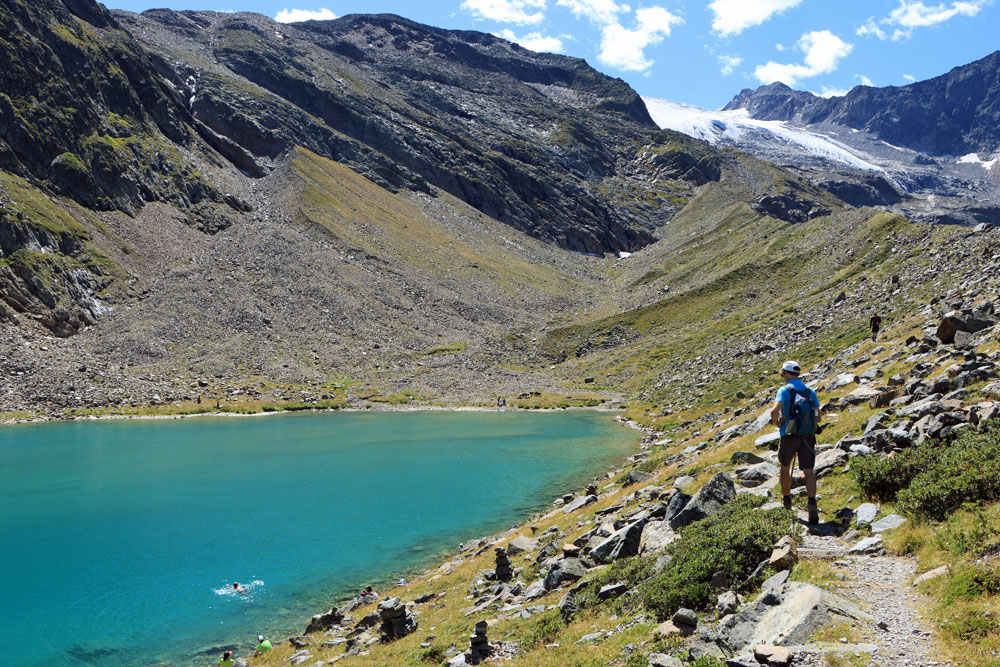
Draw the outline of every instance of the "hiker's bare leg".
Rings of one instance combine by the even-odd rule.
[[[789,496],[791,492],[792,481],[791,476],[791,470],[790,466],[780,466],[780,471],[779,476],[782,493],[783,496]],[[814,490],[815,488],[815,480],[814,482]]]
[[[805,477],[805,484],[808,498],[815,499],[817,491],[817,480],[813,469],[802,470]]]

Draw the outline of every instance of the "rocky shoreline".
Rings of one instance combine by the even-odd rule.
[[[463,551],[467,551],[469,545],[479,543],[494,543],[501,539],[500,535],[517,532],[554,510],[537,512],[500,533],[489,536],[483,536],[444,550],[442,554],[429,558],[429,568],[417,568],[407,571],[401,571],[383,580],[374,580],[369,583],[377,590],[391,590],[400,579],[405,580],[422,570],[425,576],[461,556]],[[324,612],[318,612],[306,624],[304,633],[308,634],[310,628],[328,626],[336,619],[343,620],[345,616],[358,607],[356,596],[350,596],[340,600],[334,607]],[[660,435],[657,431],[629,419],[619,417],[615,420],[627,427],[644,434],[638,453],[627,456],[621,463],[625,464],[632,462],[650,448]],[[383,406],[379,411],[396,412],[436,410],[442,409],[414,407]],[[593,478],[606,480],[611,479],[622,472],[623,467],[619,465],[608,469],[604,474]],[[513,408],[483,408],[463,407],[454,410],[493,412],[516,410]],[[278,640],[272,640],[272,644],[287,643],[297,646],[296,641],[302,636],[294,635]],[[619,412],[605,408],[566,408],[576,410],[588,410],[608,412]],[[592,488],[593,484],[578,490],[575,496],[586,496],[586,490]],[[563,504],[564,496],[555,499],[556,510]],[[379,601],[398,599],[386,594]],[[246,660],[237,659],[237,665],[247,665]],[[276,413],[260,413],[252,416],[270,415]],[[364,412],[364,409],[354,409],[355,412]]]

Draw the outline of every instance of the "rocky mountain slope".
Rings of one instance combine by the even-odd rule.
[[[22,413],[173,408],[199,410],[198,401],[259,400],[259,404],[391,396],[442,399],[559,389],[535,349],[540,334],[552,327],[602,316],[619,307],[616,256],[657,244],[681,210],[715,182],[729,183],[715,195],[720,206],[751,201],[760,214],[798,221],[842,211],[844,203],[766,164],[654,126],[635,91],[574,59],[530,52],[486,34],[441,31],[392,16],[353,16],[331,22],[286,26],[257,15],[154,10],[141,15],[105,11],[95,3],[8,2],[6,55],[23,64],[3,72],[9,114],[0,129],[3,150],[0,275],[5,375],[1,410]],[[587,391],[583,402],[615,397]]]

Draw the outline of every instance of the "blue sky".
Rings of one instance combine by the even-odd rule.
[[[1000,0],[950,0],[943,2],[910,0],[591,0],[316,0],[168,0],[174,9],[257,12],[282,21],[337,17],[353,13],[394,13],[424,23],[451,29],[472,29],[493,33],[539,51],[550,51],[580,57],[605,74],[623,78],[642,95],[669,99],[713,109],[720,107],[741,90],[777,80],[819,94],[840,94],[856,85],[904,85],[912,81],[926,79],[985,56],[1000,47]],[[108,7],[137,11],[164,5],[164,0],[110,0]]]

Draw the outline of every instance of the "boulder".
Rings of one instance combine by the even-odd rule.
[[[881,550],[883,541],[881,535],[875,535],[875,536],[862,539],[849,550],[849,553],[875,553]]]
[[[679,490],[691,483],[695,481],[694,477],[688,475],[684,475],[674,480],[673,485],[675,489]],[[1000,383],[998,383],[998,388],[1000,388]]]
[[[585,496],[577,497],[563,508],[564,514],[569,514],[597,501],[598,497],[595,495],[587,495]]]
[[[798,560],[797,545],[796,541],[787,535],[779,540],[774,546],[769,561],[769,566],[779,570],[791,569]]]
[[[590,556],[599,563],[607,563],[618,559],[638,555],[642,534],[647,523],[647,519],[642,519],[626,526],[616,532],[592,549]]]
[[[690,501],[692,497],[686,493],[678,492],[671,499],[667,507],[665,518],[668,522],[677,516],[685,507]]]
[[[697,615],[693,610],[685,608],[679,608],[671,618],[671,622],[678,627],[696,627],[698,623],[698,619]]]
[[[755,440],[755,447],[762,447],[767,446],[772,449],[777,448],[777,444],[780,440],[780,432],[776,431],[759,437]]]
[[[305,634],[320,633],[336,625],[341,625],[344,621],[346,615],[337,609],[331,609],[325,613],[314,615],[305,630]]]
[[[609,584],[602,587],[598,592],[597,596],[600,601],[616,598],[623,594],[628,590],[628,586],[623,583],[618,583],[614,584]]]
[[[793,655],[789,649],[771,644],[759,644],[753,648],[754,657],[759,663],[779,667],[783,667],[789,665],[792,659]]]
[[[512,556],[528,552],[535,552],[540,546],[539,540],[524,536],[519,536],[511,540],[507,547],[507,554]]]
[[[856,524],[858,528],[871,524],[875,519],[878,514],[879,508],[878,506],[872,503],[864,503],[858,507],[855,513],[856,517]]]
[[[734,464],[752,465],[761,463],[765,461],[762,457],[747,451],[737,451],[732,454],[730,461]]]
[[[647,667],[684,667],[684,662],[677,658],[664,654],[658,654],[654,653],[649,656],[648,659]]]
[[[817,454],[814,466],[814,473],[818,476],[822,476],[832,471],[835,467],[846,465],[849,457],[847,453],[840,449],[836,448],[832,448]]]
[[[643,482],[651,479],[654,475],[649,472],[637,470],[630,471],[626,485],[629,485]]]
[[[713,477],[699,490],[676,516],[669,521],[672,529],[676,530],[691,523],[708,517],[718,512],[736,495],[735,486],[731,478],[725,472],[720,472]]]
[[[877,397],[882,393],[880,390],[866,386],[860,386],[842,398],[842,401],[849,405],[857,405],[867,403],[873,398]]]
[[[585,575],[587,570],[586,564],[580,559],[574,558],[566,558],[560,560],[553,564],[548,573],[544,579],[544,586],[545,590],[553,590],[559,587],[562,583],[572,581],[577,581]]]
[[[871,529],[873,533],[879,533],[900,528],[906,521],[906,519],[896,514],[891,514],[876,521],[871,524]]]
[[[948,565],[944,565],[928,571],[916,577],[913,583],[913,586],[917,586],[924,582],[940,577],[948,573],[949,567]]]
[[[837,376],[832,380],[829,386],[829,390],[833,391],[847,386],[849,385],[858,383],[859,379],[857,375],[852,373],[845,373]]]
[[[755,486],[777,476],[780,473],[778,467],[768,462],[761,462],[741,471],[737,475],[737,479],[742,482],[746,482]]]
[[[718,596],[717,601],[716,608],[719,615],[721,617],[734,613],[739,609],[739,601],[735,591],[725,591]]]
[[[784,644],[805,643],[818,630],[829,625],[846,622],[873,621],[872,617],[848,600],[810,584],[794,582],[762,594],[753,602],[737,613],[720,622],[715,631],[704,635],[706,639],[710,638],[727,657],[738,655],[761,644]]]
[[[649,555],[659,553],[665,550],[667,546],[677,539],[678,537],[674,530],[670,527],[669,521],[653,521],[647,522],[643,530],[639,546],[639,555]]]

